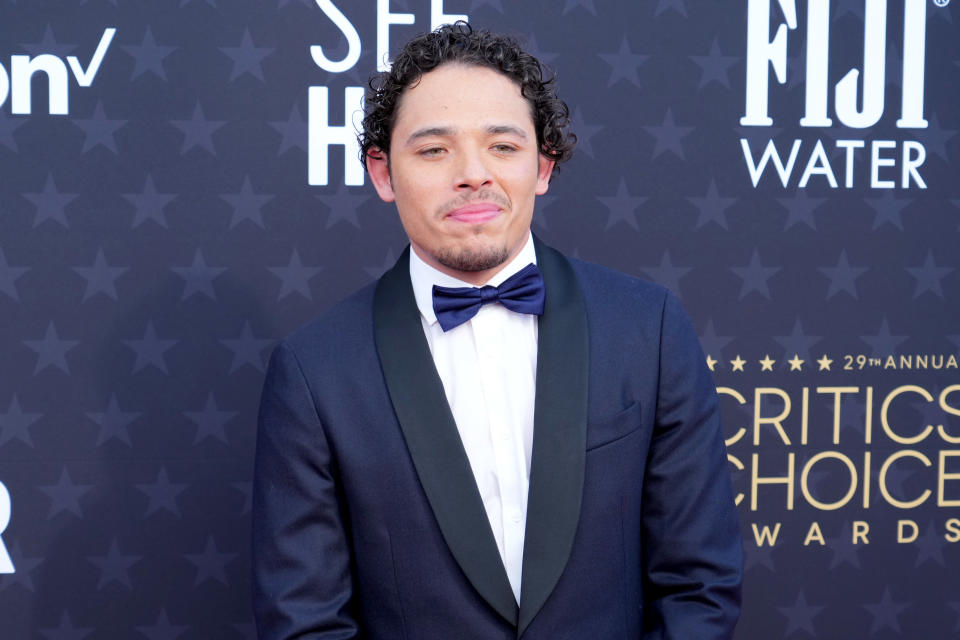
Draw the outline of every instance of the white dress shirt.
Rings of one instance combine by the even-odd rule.
[[[515,597],[519,603],[533,429],[537,351],[537,316],[512,312],[497,303],[483,305],[472,319],[447,332],[440,327],[433,310],[432,286],[461,287],[474,286],[443,273],[428,265],[410,250],[410,275],[425,335],[463,444]],[[496,286],[537,259],[531,236],[520,253],[486,284]]]

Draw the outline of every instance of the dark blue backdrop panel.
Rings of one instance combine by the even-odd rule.
[[[960,564],[960,186],[960,42],[957,12],[949,0],[757,0],[721,1],[507,0],[50,1],[0,2],[0,627],[4,638],[253,638],[249,600],[249,498],[256,409],[267,355],[275,340],[384,271],[406,244],[395,211],[378,200],[358,167],[350,135],[365,79],[406,38],[461,15],[478,25],[515,34],[559,73],[559,91],[571,106],[579,150],[537,204],[534,230],[568,253],[663,283],[679,295],[694,319],[719,388],[748,561],[744,612],[738,638],[945,638],[960,632],[960,589],[953,568]]]

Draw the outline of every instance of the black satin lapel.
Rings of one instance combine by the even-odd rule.
[[[409,247],[395,265],[378,283],[374,300],[374,325],[376,346],[391,399],[417,473],[447,545],[466,576],[480,595],[509,623],[516,625],[518,608],[497,548],[471,469],[424,335],[409,276]]]
[[[538,325],[538,354],[534,427],[527,518],[524,546],[518,635],[522,633],[539,611],[559,580],[569,558],[579,520],[584,480],[588,374],[588,334],[585,304],[575,275],[568,261],[561,254],[537,242],[536,246],[538,262],[546,286],[546,306]]]

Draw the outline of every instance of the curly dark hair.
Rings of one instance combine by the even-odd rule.
[[[394,61],[391,70],[374,75],[370,80],[365,100],[363,130],[358,136],[360,144],[360,159],[365,168],[368,153],[377,148],[389,154],[391,136],[400,99],[407,88],[417,83],[422,75],[446,63],[457,63],[485,67],[498,71],[515,81],[530,104],[540,152],[557,163],[554,168],[555,173],[560,164],[571,157],[577,138],[570,130],[569,108],[555,94],[555,73],[546,73],[539,60],[524,51],[515,39],[483,30],[474,30],[467,22],[459,21],[413,38],[407,43]]]

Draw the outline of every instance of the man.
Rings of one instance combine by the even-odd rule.
[[[605,639],[644,638],[695,640],[730,638],[738,614],[742,553],[713,385],[690,323],[674,298],[660,287],[563,256],[532,238],[530,231],[535,196],[546,192],[555,167],[573,152],[566,108],[542,76],[539,63],[511,40],[457,24],[411,40],[390,69],[373,82],[361,139],[366,168],[381,199],[395,203],[411,247],[383,277],[287,338],[273,353],[261,403],[254,499],[254,602],[261,639],[362,638],[392,640]]]

